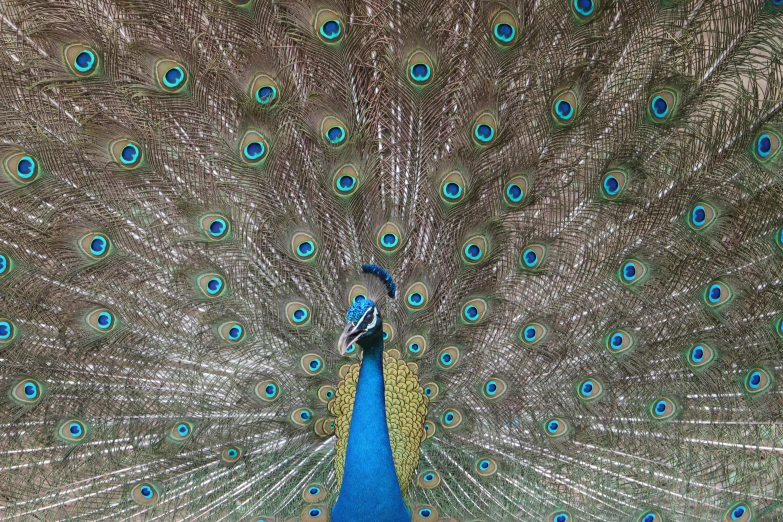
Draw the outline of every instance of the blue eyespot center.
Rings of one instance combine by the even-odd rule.
[[[656,517],[655,516],[655,515],[651,513],[646,515],[645,516],[642,522],[654,522]]]
[[[398,241],[398,237],[392,233],[387,233],[382,236],[382,245],[388,248],[391,248],[397,245]]]
[[[692,213],[692,220],[695,226],[699,226],[704,225],[706,218],[706,213],[705,208],[701,205],[697,205],[694,209]]]
[[[527,249],[523,254],[524,261],[526,266],[531,267],[535,266],[538,258],[536,252],[532,249]]]
[[[267,384],[266,388],[265,389],[265,395],[269,398],[273,397],[276,393],[277,391],[277,387],[273,384]]]
[[[344,175],[339,178],[338,182],[338,186],[340,190],[344,191],[348,191],[352,189],[356,183],[356,179],[353,177],[348,175]]]
[[[6,256],[2,254],[0,254],[0,274],[4,273],[8,267],[8,260]]]
[[[139,148],[132,144],[127,144],[122,150],[120,155],[120,159],[122,163],[127,165],[130,164],[135,163],[139,155]]]
[[[522,200],[524,192],[520,186],[511,182],[506,189],[506,194],[508,198],[511,202],[516,203]]]
[[[555,521],[558,522],[567,522],[568,517],[567,516],[563,514],[559,514],[556,518]]]
[[[557,431],[559,427],[559,422],[555,420],[548,422],[547,428],[550,433],[553,433]]]
[[[444,418],[447,424],[453,422],[454,418],[454,414],[452,412],[448,412],[445,416]]]
[[[761,382],[761,373],[758,371],[754,371],[750,376],[748,380],[750,387],[754,389],[759,387],[759,386]]]
[[[340,21],[338,20],[328,20],[321,26],[320,31],[321,35],[325,38],[329,40],[333,40],[339,37],[342,31]]]
[[[105,329],[109,328],[112,323],[112,315],[109,313],[104,311],[99,313],[97,320],[97,323],[100,328]]]
[[[619,191],[620,185],[617,179],[612,175],[608,175],[604,181],[604,188],[606,192],[610,195],[616,195]]]
[[[315,359],[309,363],[309,367],[313,370],[317,370],[320,366],[321,364],[319,360]]]
[[[140,490],[141,495],[145,498],[151,498],[153,495],[152,487],[151,489],[149,486],[143,486]]]
[[[509,42],[514,39],[515,33],[515,28],[509,24],[505,23],[499,23],[494,26],[494,34],[497,39],[505,43]]]
[[[482,460],[479,464],[479,468],[483,470],[485,470],[489,468],[490,466],[490,462],[487,460]]]
[[[177,427],[177,431],[180,436],[187,436],[190,430],[188,425],[184,423],[180,423]]]
[[[228,457],[231,458],[235,458],[238,454],[237,450],[233,448],[230,448],[227,452]]]
[[[69,431],[71,435],[75,437],[79,437],[82,433],[82,427],[79,423],[75,422],[71,422],[69,426]]]
[[[341,142],[345,139],[345,132],[343,128],[339,126],[333,126],[327,130],[326,135],[327,139],[333,144],[337,144]]]
[[[242,328],[238,325],[234,325],[229,329],[228,336],[231,341],[236,340],[240,338],[242,334]]]
[[[426,508],[423,508],[419,510],[419,516],[423,518],[428,518],[430,517],[432,513],[431,510],[430,510]]]
[[[309,493],[312,495],[317,495],[319,492],[320,494],[320,489],[316,487],[312,487],[309,489]]]
[[[308,410],[304,410],[300,412],[300,418],[304,421],[305,421],[309,420],[311,415],[309,411]]]
[[[423,301],[423,295],[417,292],[415,292],[410,295],[408,299],[410,304],[414,305],[418,305],[422,303]]]
[[[221,279],[217,277],[212,277],[207,284],[207,290],[210,294],[214,294],[218,293],[221,289],[223,284]]]
[[[625,280],[630,281],[634,279],[636,275],[636,267],[632,262],[628,262],[624,267],[623,271],[623,275]]]
[[[409,350],[414,353],[418,353],[420,350],[421,349],[419,344],[414,342],[409,345]]]
[[[23,179],[27,179],[33,176],[35,172],[35,162],[32,158],[28,156],[23,156],[20,160],[17,165],[17,175]]]
[[[714,284],[710,287],[708,295],[708,299],[711,303],[715,303],[719,301],[721,297],[721,288],[719,284]]]
[[[389,334],[388,332],[384,331],[382,335],[383,341],[388,340]]]
[[[612,346],[616,347],[620,347],[623,343],[623,338],[622,334],[618,333],[614,333],[611,338],[611,342]]]
[[[6,340],[10,338],[12,334],[12,328],[11,324],[7,321],[0,321],[0,340]]]
[[[25,397],[29,399],[33,399],[37,397],[38,391],[38,386],[33,382],[29,381],[24,384],[24,391]]]
[[[226,228],[226,222],[222,219],[219,218],[212,221],[209,227],[209,231],[211,235],[215,236],[219,236],[223,233]]]
[[[568,102],[564,100],[559,100],[556,105],[556,111],[559,117],[566,120],[571,118],[573,114],[573,109],[572,105]],[[582,0],[574,0],[578,2]]]
[[[275,99],[277,95],[277,89],[273,86],[263,86],[257,90],[255,96],[258,103],[265,105],[271,103]]]
[[[592,381],[587,381],[582,384],[581,391],[583,395],[588,395],[592,393],[593,389],[593,385]]]
[[[297,248],[298,254],[304,257],[309,256],[314,250],[314,246],[313,242],[309,241],[303,241]]]
[[[185,75],[181,67],[177,66],[171,68],[165,73],[164,78],[164,83],[167,87],[172,88],[178,87],[184,80]]]
[[[105,238],[101,236],[95,236],[92,240],[90,244],[90,250],[93,255],[99,256],[105,253],[107,246],[107,242]]]
[[[265,146],[262,142],[251,142],[245,146],[244,151],[244,155],[250,160],[256,160],[260,158],[264,155],[266,151]]]
[[[293,313],[293,320],[298,323],[300,323],[306,320],[308,316],[308,313],[306,309],[302,308],[297,308]]]
[[[450,199],[456,199],[460,197],[462,193],[462,187],[458,184],[454,182],[447,182],[443,187],[443,192],[446,197]]]
[[[697,346],[693,348],[692,353],[692,360],[695,362],[701,362],[704,356],[704,352],[703,347],[699,346]]]
[[[529,341],[535,339],[536,335],[536,331],[535,327],[531,326],[527,326],[524,331],[524,335],[525,339]]]
[[[431,68],[427,64],[423,63],[415,63],[410,68],[410,74],[413,79],[418,82],[424,82],[428,80],[431,76]]]
[[[660,96],[655,96],[651,103],[652,110],[655,116],[659,118],[663,118],[668,114],[669,110],[668,104],[664,98]]]
[[[452,356],[448,353],[443,353],[441,356],[441,363],[442,361],[445,365],[449,365],[450,364],[452,360]]]
[[[758,138],[757,145],[757,150],[759,155],[764,158],[770,155],[772,147],[772,142],[771,138],[769,134],[763,134]]]
[[[472,320],[474,320],[479,317],[479,312],[476,306],[472,305],[468,305],[470,306],[466,307],[465,313],[468,318]]]
[[[491,141],[494,136],[495,131],[492,127],[486,124],[480,124],[475,127],[474,135],[477,139],[482,142],[487,142]]]
[[[496,381],[488,381],[485,387],[485,390],[488,395],[494,395],[497,391],[497,385]]]
[[[742,517],[745,513],[747,509],[743,506],[738,506],[733,510],[732,515],[732,519],[737,520]]]
[[[465,251],[465,255],[470,259],[475,261],[481,258],[482,254],[482,250],[478,245],[471,243],[466,246]]]
[[[656,413],[661,414],[665,412],[667,406],[665,401],[661,400],[656,403],[655,408]]]
[[[77,56],[74,62],[74,66],[77,70],[81,72],[85,72],[91,69],[95,61],[95,56],[91,51],[87,50],[82,50]]]

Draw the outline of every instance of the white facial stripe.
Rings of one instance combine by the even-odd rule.
[[[372,320],[368,325],[367,330],[370,330],[375,327],[378,318],[376,309],[372,307],[373,316]]]

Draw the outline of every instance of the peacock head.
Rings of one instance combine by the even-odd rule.
[[[346,317],[347,324],[339,339],[338,344],[341,354],[345,355],[352,344],[356,343],[363,348],[370,346],[382,339],[383,323],[379,310],[374,301],[366,298],[362,299],[360,298],[355,301],[348,311]]]

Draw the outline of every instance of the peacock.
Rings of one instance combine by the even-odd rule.
[[[783,521],[783,324],[783,0],[3,0],[0,14],[0,519],[18,521],[380,522]]]

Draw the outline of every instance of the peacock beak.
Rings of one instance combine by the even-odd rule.
[[[345,355],[349,347],[357,341],[366,331],[360,329],[356,324],[349,322],[346,326],[339,339],[338,345],[341,355]]]

